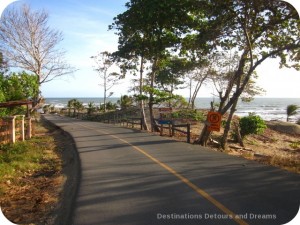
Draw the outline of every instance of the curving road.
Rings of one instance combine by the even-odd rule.
[[[289,222],[298,212],[300,201],[300,176],[272,167],[262,165],[251,161],[217,152],[195,145],[178,142],[171,139],[153,135],[148,133],[101,123],[84,121],[45,114],[45,118],[70,134],[73,138],[77,148],[81,164],[81,175],[72,224],[77,225],[143,225],[170,224],[174,225],[213,224],[223,225],[232,224],[244,224],[279,225]]]

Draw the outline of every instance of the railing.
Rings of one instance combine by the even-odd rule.
[[[187,143],[190,143],[191,141],[191,124],[192,124],[196,123],[193,121],[191,122],[187,121],[183,121],[179,124],[177,123],[181,121],[180,119],[176,119],[172,120],[172,119],[169,120],[159,119],[154,120],[159,124],[160,134],[162,137],[163,135],[163,131],[165,128],[169,130],[169,136],[172,137],[175,135],[175,131],[185,134],[187,137]],[[179,128],[186,128],[186,130],[178,129]]]
[[[76,118],[85,120],[96,121],[105,123],[120,124],[121,126],[125,126],[133,128],[136,126],[142,130],[143,128],[143,121],[141,117],[137,117],[140,115],[140,110],[134,109],[133,110],[121,111],[114,111],[101,114],[93,114],[89,115],[86,113],[78,113]],[[175,132],[179,132],[186,135],[186,140],[189,144],[191,141],[191,125],[195,124],[197,121],[192,121],[188,119],[155,119],[155,121],[158,125],[160,132],[160,134],[162,137],[164,129],[169,129],[169,137],[175,136]]]
[[[175,135],[175,131],[180,132],[187,135],[187,143],[190,143],[191,137],[190,139],[191,135],[191,124],[187,123],[188,124],[177,124],[179,125],[172,124],[172,135],[173,137]],[[179,129],[176,128],[179,127],[186,127],[186,131]]]
[[[4,117],[0,119],[0,142],[1,144],[10,143],[15,143],[17,139],[18,140],[23,141],[26,139],[30,139],[32,135],[32,131],[31,118],[26,118],[26,120],[24,115],[15,115],[17,116]]]
[[[142,123],[142,118],[138,117],[134,118],[127,118],[127,126],[128,128],[130,123],[132,129],[133,127],[134,129],[134,125],[138,125],[142,131],[143,128]]]

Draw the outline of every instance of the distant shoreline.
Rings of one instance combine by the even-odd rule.
[[[264,120],[269,121],[273,120],[286,121],[286,107],[291,104],[294,104],[300,106],[300,98],[265,98],[259,97],[261,98],[256,98],[250,102],[244,102],[240,101],[238,104],[237,110],[235,114],[240,117],[247,116],[251,113],[254,113],[262,117]],[[69,100],[76,97],[61,97],[59,98],[45,98],[45,103],[52,105],[57,108],[65,108],[67,105]],[[210,103],[213,99],[218,104],[218,98],[206,97],[198,97],[195,102],[196,108],[199,109],[210,109]],[[97,106],[103,104],[103,98],[99,97],[82,97],[84,98],[77,97],[76,99],[83,103],[84,105],[88,105],[88,103],[93,102]],[[107,102],[110,101],[113,103],[117,103],[120,98],[116,97],[111,97],[107,99]],[[291,121],[297,121],[300,116],[300,107],[296,116],[291,117]]]

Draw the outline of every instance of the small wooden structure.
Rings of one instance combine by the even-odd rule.
[[[0,108],[10,108],[18,106],[26,105],[27,107],[27,113],[26,122],[27,126],[25,129],[25,115],[19,115],[9,116],[5,117],[0,120],[0,143],[6,143],[8,142],[15,143],[16,139],[23,141],[26,139],[30,139],[32,135],[31,132],[32,128],[31,124],[31,120],[29,110],[29,106],[31,105],[32,107],[32,101],[25,100],[21,100],[19,101],[12,101],[1,103],[0,104]]]
[[[26,100],[19,100],[17,101],[10,101],[2,103],[0,103],[0,108],[13,108],[13,107],[26,105],[27,107],[27,116],[28,118],[30,114],[29,109],[30,104],[32,108],[33,102],[34,101]]]

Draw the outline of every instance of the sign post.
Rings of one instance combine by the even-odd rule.
[[[214,112],[210,111],[210,113],[209,111],[207,116],[208,126],[208,130],[211,131],[218,131],[219,133],[221,126],[222,115],[218,112]]]

